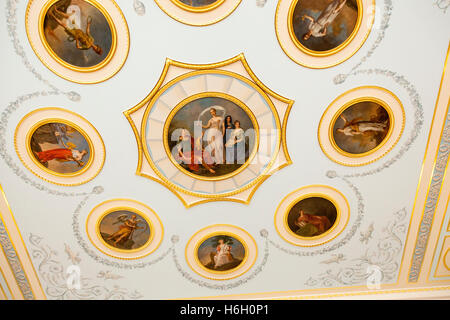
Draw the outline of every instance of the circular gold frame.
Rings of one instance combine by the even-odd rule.
[[[185,257],[188,265],[194,272],[203,277],[212,280],[230,280],[238,277],[242,275],[252,268],[256,261],[258,250],[255,240],[248,232],[241,228],[233,225],[225,224],[219,224],[206,227],[199,230],[188,240],[185,250]],[[236,267],[232,269],[224,271],[217,271],[209,269],[203,266],[198,257],[198,249],[203,242],[216,235],[228,235],[238,240],[243,246],[245,250],[245,256],[241,263]],[[253,261],[247,266],[249,260],[251,248],[244,238],[246,236],[251,243],[255,252]],[[200,269],[198,271],[191,263],[188,255],[193,255],[194,259],[193,259]],[[204,233],[206,234],[198,239],[195,239],[200,233]],[[191,245],[194,240],[196,240],[194,245],[191,252]],[[230,229],[234,231],[217,230],[218,229]],[[208,229],[215,230],[211,232],[207,233]],[[240,272],[236,272],[241,269],[243,269]]]
[[[192,12],[205,12],[210,11],[215,9],[224,3],[227,0],[216,0],[215,2],[205,6],[199,7],[194,7],[187,5],[183,3],[179,0],[171,0],[174,4],[182,9]]]
[[[195,259],[198,264],[201,268],[207,272],[213,273],[216,274],[229,274],[239,269],[241,265],[244,265],[247,260],[249,255],[248,251],[248,247],[246,243],[242,238],[235,234],[230,232],[222,232],[219,231],[212,233],[205,236],[199,241],[197,243],[195,247],[195,251],[197,254],[195,255]],[[217,235],[224,235],[232,237],[238,240],[243,246],[245,250],[245,254],[244,258],[240,264],[234,268],[224,271],[217,271],[209,269],[203,266],[198,257],[198,250],[201,245],[202,244],[207,240],[212,237],[213,237]]]
[[[282,133],[280,120],[275,107],[272,101],[262,89],[248,79],[240,75],[230,71],[222,70],[216,69],[218,70],[199,70],[186,73],[173,79],[164,85],[153,97],[148,104],[143,116],[141,126],[141,141],[143,152],[151,168],[166,185],[175,190],[191,195],[204,198],[222,198],[240,193],[257,184],[261,181],[266,178],[266,173],[270,170],[278,155],[282,141]],[[176,83],[187,78],[198,75],[204,75],[206,74],[217,74],[226,75],[244,82],[256,90],[267,103],[273,114],[276,124],[276,130],[280,133],[277,138],[276,151],[267,165],[263,172],[259,174],[256,178],[246,185],[236,190],[230,192],[218,194],[203,194],[187,190],[179,186],[172,182],[161,173],[155,165],[149,153],[146,140],[147,124],[150,111],[155,103],[166,90]]]
[[[132,253],[141,251],[147,247],[152,241],[154,237],[153,225],[144,213],[134,208],[127,206],[121,206],[119,207],[111,208],[106,211],[97,219],[96,228],[97,235],[101,242],[112,250],[115,251],[128,253]],[[150,237],[145,244],[138,248],[129,250],[117,248],[108,244],[101,235],[100,230],[100,225],[104,217],[111,213],[118,211],[122,211],[123,210],[129,211],[136,214],[145,219],[151,231]]]
[[[102,68],[110,62],[116,51],[117,47],[117,32],[111,17],[107,11],[95,0],[83,0],[93,6],[103,14],[108,23],[109,27],[111,31],[111,35],[112,39],[111,48],[108,54],[103,61],[94,66],[88,67],[78,67],[66,62],[59,57],[53,50],[50,46],[44,34],[44,20],[47,13],[50,7],[55,3],[61,0],[49,0],[41,10],[39,17],[39,34],[40,38],[46,49],[55,60],[65,67],[72,70],[79,72],[90,72],[98,70]]]
[[[390,91],[384,88],[376,86],[363,86],[348,90],[333,100],[324,112],[320,120],[318,128],[318,139],[320,147],[326,156],[331,160],[339,164],[352,167],[363,166],[374,162],[382,158],[394,148],[400,139],[403,133],[405,122],[405,112],[402,103],[396,95]],[[361,154],[353,154],[345,151],[340,148],[335,141],[333,131],[336,122],[339,116],[348,108],[357,103],[366,101],[377,103],[385,109],[389,116],[390,125],[388,133],[381,143],[374,148]]]
[[[292,21],[292,14],[295,7],[299,0],[279,0],[277,6],[275,16],[275,30],[278,42],[286,55],[296,63],[305,67],[313,69],[323,69],[333,67],[349,59],[359,51],[366,41],[370,33],[373,26],[375,14],[375,0],[357,0],[358,8],[358,15],[357,22],[354,29],[348,38],[340,45],[330,50],[322,52],[311,50],[302,45],[294,35]]]
[[[294,43],[297,47],[299,49],[307,54],[318,57],[329,56],[334,54],[340,51],[348,45],[355,37],[359,30],[361,26],[363,14],[363,5],[362,0],[357,0],[358,11],[358,15],[355,27],[349,37],[341,44],[335,48],[325,51],[315,51],[307,48],[303,45],[300,42],[297,38],[294,33],[293,26],[293,13],[297,4],[300,0],[293,0],[290,6],[288,13],[288,31],[291,38]]]
[[[167,118],[164,125],[163,136],[164,148],[171,162],[180,170],[184,173],[196,179],[210,181],[217,181],[230,178],[240,173],[251,163],[259,148],[259,142],[260,140],[258,123],[252,111],[240,100],[230,95],[219,92],[203,92],[205,93],[196,94],[185,99],[176,105]],[[168,139],[168,132],[171,121],[178,111],[191,102],[204,97],[219,97],[231,101],[237,105],[248,115],[251,120],[256,133],[256,141],[250,156],[244,164],[233,172],[217,177],[206,177],[194,174],[183,168],[174,158],[169,148]]]
[[[71,111],[62,108],[52,107],[45,107],[33,111],[27,114],[21,119],[16,127],[14,137],[14,143],[16,152],[23,165],[36,176],[46,181],[57,185],[66,186],[77,186],[89,182],[99,174],[103,167],[105,160],[105,146],[100,134],[94,126],[87,120],[81,116]],[[90,150],[90,157],[87,164],[80,170],[73,173],[65,174],[60,173],[50,170],[41,164],[36,158],[31,150],[30,143],[32,136],[37,129],[43,125],[56,122],[66,124],[76,129],[85,139],[88,143]],[[30,118],[42,112],[47,112],[49,111],[64,114],[75,119],[70,121],[61,117],[48,116],[34,123],[26,132],[24,137],[25,145],[25,151],[22,155],[22,144],[19,143],[18,136],[23,124]],[[96,156],[102,157],[98,165],[98,169],[85,179],[77,182],[69,183],[64,183],[51,180],[49,177],[45,177],[40,173],[33,169],[32,165],[28,164],[25,158],[25,154],[37,168],[52,177],[57,177],[70,179],[71,178],[82,177],[94,164]],[[78,120],[84,122],[85,126],[91,130],[96,136],[94,140],[98,140],[97,146],[93,141],[92,137],[79,125],[73,121]],[[96,151],[96,148],[101,148],[101,152]]]
[[[38,58],[48,69],[63,79],[76,83],[83,84],[93,84],[105,81],[117,74],[123,67],[128,57],[130,46],[130,36],[128,26],[125,18],[120,8],[114,0],[102,0],[100,5],[100,0],[84,0],[96,8],[103,14],[109,25],[112,39],[111,48],[105,59],[96,65],[89,67],[81,67],[75,66],[61,59],[50,47],[45,37],[43,27],[43,22],[49,7],[58,0],[28,0],[25,17],[25,24],[27,36],[31,47]]]
[[[164,237],[164,227],[159,217],[154,210],[145,204],[136,200],[120,198],[106,200],[97,205],[91,210],[86,219],[85,227],[88,238],[95,248],[104,254],[110,257],[123,260],[136,260],[146,257],[156,251],[159,247]],[[116,248],[106,243],[103,239],[99,231],[99,226],[103,218],[108,214],[120,210],[125,210],[136,213],[146,220],[151,231],[149,239],[144,245],[138,248],[129,250]],[[153,248],[147,252],[145,251],[154,243],[155,243]],[[106,207],[106,211],[100,211],[102,207]],[[157,235],[159,239],[155,238],[156,233],[161,233]],[[94,241],[93,237],[95,237],[99,242]],[[93,230],[89,226],[94,225]],[[145,252],[144,254],[140,255],[138,254],[143,252]],[[94,219],[93,223],[90,222]],[[99,214],[96,212],[102,212]]]
[[[328,195],[323,194],[319,193],[308,193],[297,198],[291,203],[285,211],[284,216],[284,224],[287,231],[293,236],[303,240],[314,240],[322,238],[326,236],[332,232],[336,228],[340,221],[341,217],[341,210],[335,200]],[[322,198],[331,202],[335,207],[337,212],[336,219],[332,226],[328,230],[321,234],[316,236],[308,237],[304,237],[298,235],[292,231],[288,224],[288,216],[291,210],[296,204],[305,199],[312,198],[314,197]]]
[[[274,222],[275,228],[280,237],[289,243],[297,246],[306,247],[313,247],[325,244],[333,240],[341,234],[345,230],[350,218],[350,206],[345,196],[338,190],[330,186],[324,185],[308,185],[295,190],[284,197],[277,207],[274,217]],[[291,209],[300,201],[312,197],[319,197],[330,201],[335,206],[337,213],[336,219],[333,225],[325,232],[317,236],[309,237],[303,237],[296,234],[291,230],[287,222],[288,216]]]
[[[340,153],[345,156],[350,157],[363,157],[371,154],[382,148],[384,144],[388,141],[392,134],[395,124],[395,120],[391,107],[382,100],[377,98],[371,97],[362,97],[350,101],[341,107],[335,114],[329,126],[329,138],[334,148]],[[340,115],[346,110],[356,104],[362,102],[373,102],[378,104],[382,106],[386,111],[388,113],[390,124],[388,132],[382,142],[374,148],[370,150],[363,153],[355,154],[347,152],[343,150],[339,147],[335,141],[334,135],[333,133],[335,124]]]
[[[92,163],[95,154],[95,150],[92,141],[82,128],[72,122],[59,118],[48,118],[36,123],[29,131],[26,138],[26,145],[28,154],[35,164],[41,167],[41,169],[49,173],[57,176],[66,177],[71,177],[80,175],[87,171]],[[64,174],[60,173],[50,170],[44,166],[37,160],[32,151],[30,146],[32,137],[37,129],[38,129],[42,126],[51,123],[62,123],[70,126],[78,131],[88,143],[90,150],[90,156],[88,161],[84,167],[80,170],[73,173]]]

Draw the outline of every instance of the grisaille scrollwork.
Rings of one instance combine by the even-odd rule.
[[[66,266],[62,262],[58,260],[58,252],[46,244],[43,238],[34,234],[30,234],[29,239],[31,246],[31,254],[38,267],[37,268],[41,280],[45,286],[45,291],[48,298],[59,300],[87,300],[91,299],[100,300],[119,300],[130,299],[135,300],[143,297],[139,292],[126,289],[116,285],[108,287],[88,277],[81,275],[82,271],[80,267],[80,279],[79,287],[71,285],[68,272],[70,266]]]
[[[305,283],[307,286],[318,287],[322,286],[327,287],[342,285],[351,285],[364,284],[372,274],[372,270],[377,270],[380,274],[380,281],[385,283],[394,280],[400,265],[399,260],[401,256],[403,245],[402,236],[406,233],[407,227],[405,220],[408,211],[404,208],[393,214],[393,219],[382,228],[380,237],[374,245],[372,240],[362,256],[351,259],[347,259],[347,265],[337,269],[329,269],[319,275],[309,278]]]

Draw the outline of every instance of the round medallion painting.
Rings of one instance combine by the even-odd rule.
[[[363,101],[351,105],[338,115],[332,127],[332,140],[339,150],[356,156],[365,154],[368,152],[373,151],[378,147],[382,145],[390,131],[391,123],[389,114],[385,107],[379,103],[374,101]]]
[[[297,0],[291,16],[290,28],[296,41],[300,48],[315,52],[323,53],[327,51],[334,50],[348,41],[355,32],[357,28],[359,13],[359,4],[360,0]]]
[[[128,210],[116,210],[105,215],[101,218],[98,227],[98,231],[102,239],[107,245],[116,249],[129,251],[141,249],[143,247],[151,241],[151,230],[149,222],[139,214]]]
[[[256,150],[257,127],[256,120],[251,112],[243,103],[231,97],[207,96],[205,97],[187,99],[181,106],[176,107],[166,122],[165,133],[165,144],[167,153],[172,156],[172,161],[185,172],[201,179],[223,179],[242,171],[246,166]]]
[[[225,234],[218,234],[207,238],[201,242],[197,250],[197,255],[199,264],[211,272],[229,272],[239,267],[246,258],[247,255],[246,250],[242,242],[233,236]]]
[[[91,68],[104,62],[111,54],[114,39],[110,19],[105,10],[93,0],[58,0],[48,7],[43,20],[43,35],[47,45],[57,58],[70,65],[81,68]]]
[[[286,217],[286,221],[289,229],[293,234],[299,237],[316,237],[322,235],[332,228],[336,221],[338,212],[336,206],[329,200],[322,197],[308,197],[297,202],[290,208]]]
[[[32,154],[32,158],[40,165],[54,173],[64,175],[68,175],[79,174],[87,168],[92,160],[92,155],[91,144],[86,134],[68,124],[59,122],[54,122],[41,125],[32,133],[29,142],[29,150]]]

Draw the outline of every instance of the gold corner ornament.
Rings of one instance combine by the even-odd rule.
[[[258,79],[249,66],[242,53],[230,59],[212,64],[189,64],[167,59],[158,82],[145,99],[134,107],[124,112],[135,134],[139,154],[136,174],[150,179],[163,185],[173,192],[187,208],[195,205],[212,201],[231,201],[248,204],[259,186],[272,174],[292,163],[286,144],[286,127],[290,110],[294,101],[281,96],[269,89]],[[243,125],[242,129],[238,124],[235,132],[247,130],[242,140],[251,151],[245,153],[245,162],[240,166],[236,163],[216,161],[208,166],[205,154],[215,155],[217,149],[208,149],[213,144],[222,151],[231,151],[223,132],[223,138],[214,140],[205,128],[210,122],[214,123],[214,119],[224,121],[230,114]],[[174,132],[183,131],[187,132],[194,121],[200,121],[203,127],[199,140],[190,137],[194,151],[184,158],[185,152],[180,152],[183,160],[174,161],[183,135],[174,140]],[[194,165],[187,165],[186,159],[194,158],[196,147],[200,145],[201,162],[197,159]],[[248,131],[252,131],[252,139],[246,137]],[[173,131],[174,123],[180,128]],[[193,143],[202,140],[200,144]],[[197,137],[194,132],[192,136]]]

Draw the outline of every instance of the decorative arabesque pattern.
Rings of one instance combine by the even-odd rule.
[[[393,7],[391,0],[384,0],[385,4],[383,18],[379,27],[379,33],[375,41],[372,46],[363,58],[346,74],[338,74],[333,80],[336,85],[343,84],[349,76],[363,75],[367,75],[371,76],[376,75],[387,77],[393,80],[407,92],[410,98],[414,111],[414,123],[409,137],[404,143],[395,156],[385,162],[380,166],[368,171],[352,173],[343,176],[350,178],[357,177],[362,177],[376,174],[388,168],[398,161],[410,148],[420,134],[423,124],[423,107],[420,96],[415,86],[408,81],[404,76],[392,71],[378,68],[374,69],[358,70],[374,53],[384,38],[391,19]]]
[[[38,266],[37,269],[41,278],[46,285],[45,290],[47,297],[58,300],[119,300],[130,299],[135,300],[143,297],[139,292],[135,291],[131,292],[127,289],[114,285],[111,287],[98,283],[93,279],[86,277],[80,275],[80,281],[78,289],[71,281],[71,275],[67,266],[58,259],[58,252],[45,244],[42,237],[36,235],[30,234],[29,239],[31,246],[31,254]],[[100,272],[99,274],[106,274]],[[107,278],[102,276],[100,278]]]
[[[49,88],[51,90],[44,90],[22,95],[17,98],[13,101],[9,103],[2,113],[0,121],[0,155],[4,160],[13,173],[26,183],[41,191],[43,191],[53,195],[70,197],[75,196],[80,196],[88,194],[87,192],[76,193],[70,192],[63,192],[50,188],[32,179],[22,170],[22,166],[15,162],[13,157],[8,153],[7,149],[5,136],[7,131],[8,124],[10,116],[25,102],[41,96],[49,96],[64,95],[70,100],[76,102],[81,100],[81,96],[77,93],[72,91],[68,92],[64,92],[60,90],[41,75],[31,64],[20,42],[17,32],[17,5],[20,0],[7,0],[6,7],[6,22],[9,36],[15,52],[21,59],[23,64],[30,73]]]
[[[447,115],[440,142],[430,185],[420,226],[411,266],[409,277],[409,282],[416,282],[418,279],[429,237],[437,204],[439,199],[440,192],[445,174],[450,152],[450,111],[449,109]]]
[[[344,285],[352,285],[365,284],[369,281],[374,280],[380,283],[384,283],[395,280],[399,266],[399,259],[401,256],[403,245],[402,239],[406,232],[407,226],[405,220],[408,211],[404,208],[393,214],[394,219],[389,222],[382,230],[382,234],[375,245],[372,244],[373,241],[367,242],[371,245],[365,248],[365,253],[361,256],[348,261],[348,265],[337,269],[329,269],[325,272],[315,277],[310,277],[304,285],[316,287],[328,287]]]
[[[7,231],[4,225],[3,221],[0,216],[0,245],[6,257],[21,292],[25,300],[34,300],[35,298],[27,278],[23,269],[23,267],[18,257],[15,249],[10,239]]]
[[[77,206],[73,214],[73,221],[72,225],[75,236],[80,247],[95,261],[109,267],[128,270],[139,269],[149,267],[161,261],[171,254],[173,259],[174,264],[180,274],[187,280],[199,286],[211,289],[220,290],[226,290],[238,287],[248,282],[256,277],[263,269],[269,259],[268,239],[266,239],[265,244],[264,255],[261,262],[258,267],[255,268],[250,275],[237,281],[229,282],[223,285],[215,284],[192,277],[189,272],[185,271],[182,266],[177,255],[176,245],[179,241],[179,236],[174,234],[171,238],[172,245],[158,257],[149,261],[136,263],[127,261],[121,262],[110,260],[98,255],[95,251],[91,249],[84,239],[80,231],[79,215],[82,209],[86,204],[90,196],[88,194]],[[268,234],[266,230],[262,230],[260,235],[264,238],[267,238]],[[100,194],[103,190],[99,187],[95,187],[98,189],[91,194]],[[99,277],[105,277],[103,274]]]
[[[447,10],[450,6],[450,0],[435,0],[434,5],[436,6],[443,11],[444,15],[445,14]]]

